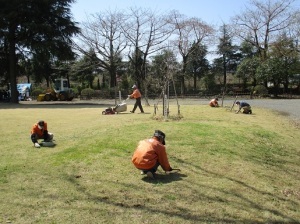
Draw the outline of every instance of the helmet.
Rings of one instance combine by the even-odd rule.
[[[133,84],[132,89],[137,88],[137,87],[138,86],[134,85]]]
[[[166,135],[161,131],[159,130],[155,130],[154,135],[152,136],[157,137],[162,140],[162,144],[165,145],[165,139]]]

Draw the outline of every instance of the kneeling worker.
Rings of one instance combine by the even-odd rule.
[[[239,107],[239,110],[235,113],[239,113],[242,109],[243,110],[242,113],[247,114],[252,114],[252,110],[250,105],[248,103],[241,101],[242,102],[237,101],[236,103]]]
[[[219,107],[218,100],[218,98],[215,98],[213,99],[209,102],[209,104],[212,108],[213,107]]]
[[[160,165],[164,171],[172,171],[172,169],[169,163],[166,151],[165,144],[165,135],[162,131],[158,130],[155,130],[153,137],[149,139],[147,139],[140,141],[134,153],[132,158],[132,162],[137,169],[141,170],[141,174],[146,174],[149,178],[154,178],[154,175],[157,170],[158,166]]]
[[[31,130],[31,139],[34,144],[35,147],[38,148],[40,147],[40,144],[38,143],[38,139],[44,139],[45,142],[49,142],[52,141],[53,137],[53,134],[48,132],[47,125],[47,123],[45,121],[41,120],[34,124]]]

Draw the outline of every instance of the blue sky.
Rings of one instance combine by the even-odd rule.
[[[74,2],[71,9],[75,21],[80,22],[86,21],[87,16],[96,13],[109,10],[125,10],[131,7],[139,7],[148,9],[148,8],[162,13],[167,11],[176,10],[185,15],[189,17],[197,17],[208,23],[212,25],[221,25],[224,23],[228,23],[230,18],[244,10],[249,1],[247,0],[77,0],[75,4]]]

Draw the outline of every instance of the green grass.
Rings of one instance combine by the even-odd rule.
[[[146,114],[134,114],[124,113],[117,115],[101,115],[103,108],[67,105],[58,107],[52,106],[27,107],[20,105],[15,108],[0,109],[1,140],[0,161],[0,223],[227,223],[283,223],[300,222],[300,191],[299,187],[300,135],[299,128],[286,118],[267,110],[256,108],[253,115],[236,114],[227,108],[211,108],[205,105],[200,106],[190,105],[180,107],[183,119],[163,121],[152,117],[153,107],[145,107]],[[166,145],[170,163],[173,168],[180,168],[181,172],[167,175],[159,168],[156,180],[150,180],[140,175],[138,170],[132,166],[131,157],[139,140],[150,137],[156,128],[166,132]],[[48,122],[49,130],[53,132],[57,145],[53,148],[34,148],[30,140],[30,131],[32,124],[41,118]],[[177,110],[171,106],[171,114]]]

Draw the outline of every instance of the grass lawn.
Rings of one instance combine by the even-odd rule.
[[[300,223],[300,130],[288,118],[264,109],[255,108],[252,115],[236,114],[227,108],[211,108],[205,105],[187,105],[180,108],[182,119],[166,121],[152,118],[153,107],[144,107],[146,114],[131,114],[127,112],[116,115],[102,115],[103,107],[97,106],[58,105],[29,107],[19,105],[5,109],[0,107],[1,144],[0,157],[0,223],[164,223]],[[173,168],[180,168],[181,172],[166,175],[159,167],[156,180],[147,179],[131,164],[131,157],[139,140],[150,137],[156,128],[166,132],[166,145],[170,163]],[[30,138],[30,127],[39,119],[47,120],[49,130],[53,133],[57,145],[53,148],[34,148]],[[175,106],[171,106],[170,114],[176,114],[177,110]]]

